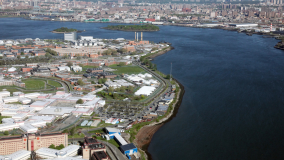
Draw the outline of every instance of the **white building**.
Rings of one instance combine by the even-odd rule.
[[[9,155],[3,156],[4,155],[0,155],[0,159],[3,160],[26,160],[30,158],[31,152],[31,151],[24,150],[20,150],[18,151],[13,153]]]
[[[68,41],[72,41],[73,42],[77,40],[77,33],[76,32],[72,32],[70,33],[64,33],[64,40]]]
[[[60,158],[71,157],[77,155],[78,149],[79,151],[80,146],[76,145],[70,145],[60,150],[53,149],[49,148],[41,148],[36,151],[36,154],[40,157],[46,159]]]
[[[71,68],[74,72],[78,72],[82,71],[82,67],[78,66],[71,66]]]
[[[10,92],[8,91],[1,91],[0,94],[1,97],[6,97],[10,96]]]
[[[66,66],[59,66],[61,67],[57,67],[59,71],[70,71],[70,67]]]
[[[28,133],[36,133],[38,130],[39,129],[35,127],[30,124],[23,124],[25,125],[20,125],[20,129],[25,132]]]

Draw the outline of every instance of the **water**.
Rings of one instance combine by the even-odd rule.
[[[144,39],[157,42],[164,40],[173,44],[175,49],[156,58],[153,62],[158,65],[158,69],[167,74],[170,72],[170,63],[173,63],[173,76],[183,84],[186,91],[182,104],[176,117],[171,121],[163,126],[154,136],[149,148],[154,160],[181,159],[198,160],[211,159],[221,160],[240,159],[284,159],[284,141],[283,137],[284,129],[283,108],[284,52],[273,48],[278,40],[265,38],[257,35],[249,36],[235,32],[220,30],[165,26],[161,26],[159,32],[144,32]],[[68,27],[87,31],[78,35],[90,35],[100,38],[119,38],[134,39],[134,33],[99,29],[109,24],[99,23],[50,22],[46,21],[28,21],[23,19],[3,18],[0,21],[0,39],[35,38],[63,38],[63,34],[55,34],[48,31],[61,27]]]

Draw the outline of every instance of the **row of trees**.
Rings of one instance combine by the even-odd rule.
[[[152,69],[153,70],[157,70],[157,65],[152,63],[151,61],[144,56],[141,56],[140,59],[141,62],[148,66],[148,68]]]
[[[118,54],[117,50],[113,49],[110,49],[110,48],[102,52],[102,55],[117,55]]]
[[[124,87],[126,86],[122,86],[119,88],[114,89],[113,87],[109,87],[108,90],[108,92],[115,92],[113,91],[119,92],[123,92],[127,91],[128,92],[133,93],[134,89],[134,87],[132,86]]]
[[[48,53],[54,56],[57,56],[57,52],[53,50],[52,50],[49,48],[48,47],[45,51],[47,52],[45,53]]]
[[[100,84],[104,84],[107,80],[107,78],[102,78],[98,80],[99,85]]]

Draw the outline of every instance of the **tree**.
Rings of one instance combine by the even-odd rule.
[[[108,90],[109,92],[113,92],[114,90],[114,88],[113,87],[109,87]]]
[[[21,52],[21,55],[25,55],[24,52]]]
[[[69,134],[72,136],[75,134],[75,127],[74,127],[70,130]]]
[[[125,87],[123,85],[121,88],[120,86],[120,91],[123,92],[125,92]]]
[[[81,80],[83,79],[79,79],[77,82],[77,84],[82,86],[82,85],[86,84]]]
[[[30,56],[26,55],[25,58],[28,59],[29,57]]]
[[[5,130],[4,135],[9,135],[9,133],[10,132],[6,131]]]
[[[134,87],[133,86],[129,86],[128,89],[128,91],[132,93],[134,91]]]
[[[17,59],[20,59],[22,57],[19,55],[18,54]]]
[[[116,93],[114,93],[113,96],[114,99],[117,99],[118,98],[118,94]]]
[[[55,149],[55,145],[53,144],[52,144],[47,148],[50,148]]]
[[[124,62],[120,62],[119,65],[120,66],[125,66],[125,63]]]
[[[166,77],[166,79],[170,79],[170,74],[167,74],[169,75],[166,75],[165,79]]]
[[[85,102],[81,99],[80,99],[76,101],[76,104],[83,104]]]
[[[69,67],[73,66],[73,63],[72,62],[68,62],[67,65]]]

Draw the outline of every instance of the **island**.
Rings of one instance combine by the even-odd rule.
[[[126,31],[159,31],[159,27],[151,24],[145,24],[141,25],[108,25],[107,27],[103,27],[103,29],[113,30]]]
[[[55,33],[64,33],[73,32],[77,32],[77,29],[69,28],[65,27],[61,27],[61,28],[56,29],[50,32]]]

